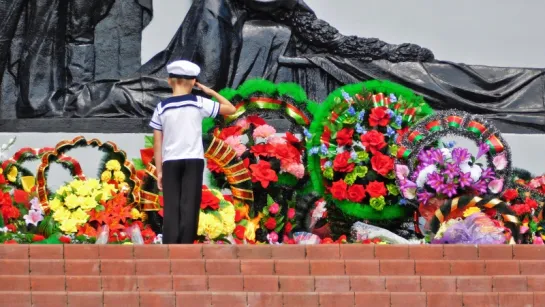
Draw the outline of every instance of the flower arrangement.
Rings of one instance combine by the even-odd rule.
[[[311,124],[311,130],[305,133],[312,144],[308,154],[317,156],[319,160],[319,175],[323,179],[325,198],[344,214],[357,219],[378,220],[390,220],[404,217],[407,212],[400,206],[401,196],[395,181],[394,163],[398,148],[397,141],[414,121],[431,112],[430,108],[422,99],[410,94],[403,96],[392,93],[386,94],[379,92],[375,94],[364,87],[351,95],[343,89],[339,95],[334,93],[332,101],[326,101],[325,113],[315,117],[319,122]],[[314,181],[314,188],[320,190],[319,182]],[[314,172],[316,174],[318,168],[316,164]]]
[[[540,245],[544,244],[545,236],[545,230],[544,232],[545,223],[542,218],[539,218],[539,215],[543,209],[543,203],[539,203],[534,198],[532,194],[521,189],[510,188],[503,193],[501,199],[511,204],[511,208],[521,222],[520,229],[520,236],[517,243],[532,244]]]
[[[496,177],[495,170],[503,170],[507,164],[505,155],[498,155],[494,160],[494,167],[484,167],[482,163],[476,162],[481,156],[474,157],[466,148],[455,147],[453,142],[441,148],[431,148],[425,149],[418,153],[415,171],[409,177],[409,166],[401,164],[396,165],[396,177],[400,180],[403,196],[409,200],[417,199],[420,204],[427,204],[431,198],[445,199],[467,194],[472,195],[497,194],[503,191],[504,182],[502,178]]]
[[[77,179],[61,187],[56,192],[54,197],[49,203],[49,208],[52,212],[52,218],[59,224],[59,228],[63,233],[68,234],[76,233],[79,227],[85,225],[91,217],[90,210],[97,209],[93,212],[105,211],[105,208],[101,201],[107,201],[113,197],[117,191],[113,185],[109,184],[101,184],[97,179],[81,180]]]
[[[471,207],[464,210],[463,217],[453,218],[441,223],[440,227],[435,236],[431,239],[431,243],[436,244],[503,244],[511,242],[511,232],[500,220],[496,219],[485,213],[479,207]]]
[[[261,117],[254,115],[236,121],[234,125],[223,129],[216,128],[214,134],[236,151],[238,157],[243,159],[245,166],[250,169],[252,176],[252,181],[260,185],[263,189],[267,189],[271,183],[288,184],[294,185],[305,176],[305,168],[303,162],[304,147],[299,139],[288,131],[284,136],[278,136],[275,129],[266,123]],[[222,172],[215,163],[209,159],[208,164],[209,170],[217,174]]]
[[[198,236],[200,236],[202,242],[219,241],[228,241],[228,237],[234,232],[236,227],[235,220],[235,208],[233,204],[225,199],[220,191],[203,186],[198,228]]]
[[[125,174],[121,170],[121,165],[118,160],[113,159],[106,162],[105,167],[106,169],[102,172],[101,177],[101,182],[103,183],[112,184],[116,186],[121,184],[125,188],[129,187],[127,183],[125,182],[126,178]]]

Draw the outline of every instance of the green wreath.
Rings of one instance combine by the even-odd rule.
[[[409,216],[409,208],[400,205],[401,197],[396,186],[393,168],[394,158],[397,152],[397,141],[410,125],[433,112],[429,105],[421,98],[405,87],[386,81],[369,81],[343,87],[333,92],[314,114],[314,119],[307,134],[308,169],[311,176],[313,190],[321,194],[347,217],[375,221],[389,221]]]

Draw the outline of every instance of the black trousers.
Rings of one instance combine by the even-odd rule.
[[[187,159],[183,160],[164,161],[163,166],[163,175],[162,180],[163,186],[164,208],[163,235],[163,244],[192,244],[197,236],[199,216],[202,193],[204,163],[204,159]]]

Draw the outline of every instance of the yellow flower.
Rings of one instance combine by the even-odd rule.
[[[89,179],[86,181],[86,185],[88,185],[91,189],[96,190],[96,189],[100,189],[100,181],[94,178],[93,179]]]
[[[86,196],[90,195],[93,189],[88,185],[86,184],[84,184],[76,190],[76,194],[79,196]]]
[[[90,216],[84,211],[80,208],[79,208],[71,214],[70,219],[75,220],[78,224],[82,224],[86,223]]]
[[[212,215],[211,214],[208,218],[208,222],[206,226],[205,232],[208,236],[211,239],[215,239],[219,237],[222,234],[223,226],[222,222],[219,219]]]
[[[141,216],[140,212],[135,208],[132,208],[130,214],[131,212],[131,218],[135,220],[139,219]]]
[[[7,177],[8,181],[13,182],[15,182],[17,178],[18,173],[18,169],[14,166],[12,166],[9,171],[7,175]]]
[[[114,179],[119,183],[124,182],[126,177],[124,173],[121,171],[115,171],[114,174]]]
[[[80,180],[76,180],[72,181],[69,185],[73,190],[77,190],[79,188],[84,185],[84,182]]]
[[[3,173],[3,168],[0,167],[0,175],[4,174]]]
[[[49,207],[52,211],[56,211],[63,206],[62,202],[57,198],[55,198],[49,202]]]
[[[74,209],[78,207],[82,204],[83,204],[84,200],[82,197],[79,197],[74,194],[70,194],[72,195],[68,195],[65,199],[64,205],[69,209]]]
[[[476,207],[473,207],[466,209],[463,214],[464,217],[468,217],[476,213],[477,213],[481,212],[480,208]]]
[[[75,220],[71,219],[67,219],[63,221],[62,221],[59,227],[61,231],[68,234],[77,232],[77,223]]]
[[[234,206],[230,204],[224,208],[220,210],[219,211],[220,214],[222,219],[223,234],[227,235],[232,233],[236,227],[235,222],[235,213]]]
[[[98,204],[94,198],[90,196],[85,198],[80,206],[82,210],[90,210],[95,208],[99,205]]]
[[[122,168],[121,167],[120,163],[116,160],[111,160],[106,163],[106,169],[113,171],[118,171]]]
[[[207,221],[208,215],[204,213],[201,211],[199,215],[198,231],[198,235],[202,237],[205,233],[205,231],[208,220]]]
[[[102,182],[106,182],[110,181],[112,177],[111,175],[111,171],[107,170],[105,171],[101,174],[101,180]]]
[[[71,194],[71,188],[68,186],[63,186],[59,188],[56,192],[56,194],[67,196],[67,195]]]
[[[133,245],[133,243],[131,242],[124,242],[123,245]]]
[[[64,221],[70,218],[71,212],[64,207],[60,207],[59,209],[54,212],[53,216],[52,216],[55,221],[60,222]]]

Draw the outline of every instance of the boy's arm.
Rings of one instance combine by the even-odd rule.
[[[157,183],[159,190],[162,190],[162,144],[163,138],[162,131],[158,130],[154,130],[154,152],[155,164],[157,172]]]
[[[231,104],[231,102],[212,89],[209,88],[197,82],[196,86],[200,89],[206,94],[216,99],[220,105],[219,114],[224,115],[231,115],[235,113],[236,112],[236,108]]]

